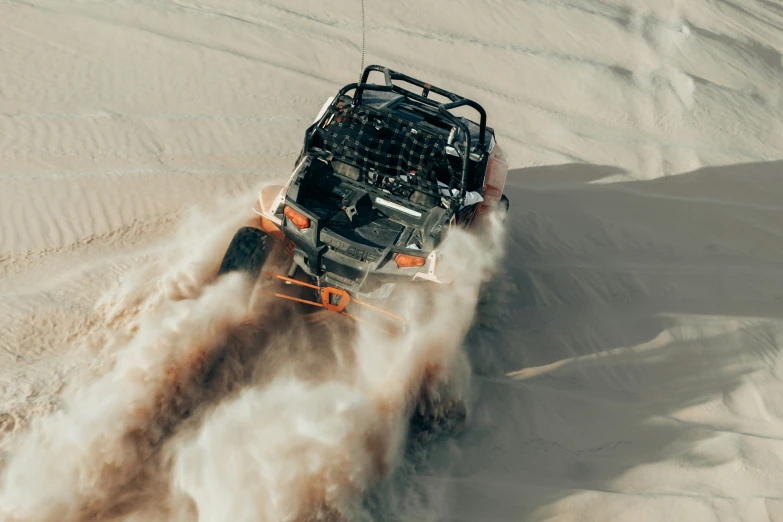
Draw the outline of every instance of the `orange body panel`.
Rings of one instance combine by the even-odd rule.
[[[281,241],[285,241],[285,236],[284,234],[277,225],[268,219],[262,216],[259,216],[259,228],[266,233],[275,239]]]
[[[508,163],[505,155],[500,146],[496,143],[488,160],[484,183],[484,201],[476,206],[475,216],[471,222],[478,221],[476,218],[485,214],[488,210],[496,205],[500,200],[504,190],[508,171]]]
[[[484,182],[484,201],[489,204],[493,204],[499,202],[503,192],[507,176],[508,168],[508,163],[505,155],[499,145],[495,144],[487,165],[487,170]]]

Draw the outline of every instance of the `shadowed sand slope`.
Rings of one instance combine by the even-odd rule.
[[[395,485],[414,497],[423,490],[425,500],[409,514],[410,520],[436,506],[443,520],[711,520],[779,520],[783,514],[780,495],[783,428],[780,349],[783,338],[783,279],[779,223],[783,222],[783,161],[708,168],[662,180],[604,184],[595,181],[618,173],[616,168],[575,164],[515,170],[509,190],[513,211],[504,276],[492,302],[485,302],[468,347],[475,374],[475,422],[467,435],[418,463],[416,476]]]

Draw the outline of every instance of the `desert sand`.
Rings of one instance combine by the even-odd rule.
[[[481,102],[513,168],[505,191],[512,202],[500,259],[481,258],[499,272],[474,316],[477,282],[469,281],[448,320],[460,323],[457,329],[423,325],[395,346],[376,339],[357,344],[357,375],[307,385],[289,375],[258,386],[246,375],[207,392],[186,386],[202,359],[225,345],[242,323],[280,319],[252,316],[243,303],[249,289],[237,278],[214,283],[214,269],[261,186],[286,177],[301,147],[303,133],[326,98],[360,75],[362,26],[360,1],[120,1],[0,0],[0,521],[133,520],[267,521],[300,519],[329,505],[358,519],[414,521],[783,521],[783,32],[783,5],[777,0],[574,0],[382,2],[366,0],[366,63],[380,63]],[[464,431],[413,447],[404,441],[406,394],[433,362],[455,370],[471,413]],[[309,348],[307,336],[292,333],[273,338],[293,360]]]

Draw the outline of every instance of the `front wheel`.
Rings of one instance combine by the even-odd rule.
[[[243,227],[236,232],[224,256],[218,272],[218,276],[235,271],[243,271],[255,280],[259,275],[273,245],[273,239],[260,229],[249,227]]]

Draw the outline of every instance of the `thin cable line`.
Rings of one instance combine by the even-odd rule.
[[[361,83],[362,75],[364,69],[365,53],[365,11],[364,0],[361,0],[362,25],[362,46],[361,65],[359,79],[359,83]]]

